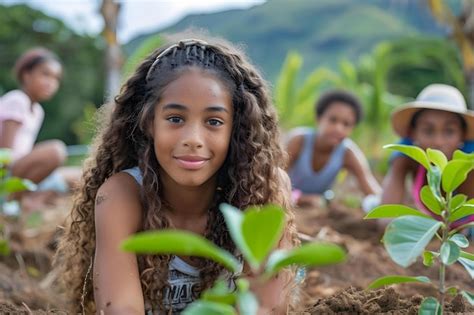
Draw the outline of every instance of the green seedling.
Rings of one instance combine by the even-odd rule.
[[[469,241],[462,232],[474,225],[474,199],[468,200],[466,195],[456,193],[456,189],[465,181],[469,172],[474,169],[474,154],[466,154],[459,150],[454,153],[452,160],[448,161],[445,155],[439,150],[428,149],[425,151],[415,146],[399,145],[388,145],[383,148],[398,150],[416,161],[427,169],[427,180],[428,184],[421,188],[420,197],[424,205],[431,213],[427,214],[417,209],[398,204],[384,205],[377,207],[367,214],[366,219],[389,218],[393,219],[387,226],[382,240],[387,251],[393,261],[403,267],[407,267],[414,263],[421,256],[425,266],[432,266],[435,262],[439,262],[439,282],[438,286],[439,300],[430,296],[423,300],[419,309],[419,314],[443,314],[446,294],[461,294],[474,306],[474,295],[466,291],[458,292],[456,288],[447,288],[445,282],[446,267],[455,263],[460,263],[466,270],[470,277],[474,279],[474,255],[463,250],[469,246]],[[415,282],[433,283],[426,277],[387,276],[375,280],[368,288],[374,288],[398,283]],[[429,251],[424,248],[436,237],[440,242],[440,247],[435,251]]]
[[[7,167],[12,162],[11,149],[2,148],[0,151],[0,215],[5,214],[7,207],[12,205],[12,202],[7,202],[6,197],[10,194],[26,190],[36,190],[36,185],[27,179],[23,179],[9,175]],[[0,225],[0,255],[9,255],[10,251],[9,243],[7,234],[3,225]],[[13,203],[17,203],[14,200]]]
[[[221,204],[220,209],[223,213],[228,230],[237,248],[242,254],[245,261],[259,280],[268,280],[284,268],[290,266],[319,266],[339,263],[345,260],[346,254],[339,246],[327,243],[307,243],[301,246],[290,250],[282,249],[275,249],[283,234],[285,223],[285,212],[277,206],[269,205],[262,207],[251,207],[243,211],[226,204]],[[165,230],[139,233],[124,241],[122,245],[124,250],[139,253],[167,254],[200,257],[210,259],[219,263],[232,272],[238,272],[240,263],[232,254],[218,247],[202,236],[185,231],[167,229]],[[243,278],[236,280],[236,290],[231,290],[226,282],[219,279],[212,288],[203,292],[200,299],[191,304],[182,314],[188,315],[227,314],[256,315],[259,306],[257,298],[250,289],[249,282]]]

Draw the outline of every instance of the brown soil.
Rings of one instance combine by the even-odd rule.
[[[437,282],[437,271],[435,267],[427,269],[419,262],[407,269],[401,267],[392,262],[380,242],[384,230],[374,221],[362,221],[363,212],[359,209],[346,207],[343,199],[336,200],[326,209],[297,209],[296,220],[299,231],[319,240],[334,242],[345,248],[348,253],[348,261],[343,264],[307,270],[307,276],[302,288],[298,305],[302,306],[298,314],[417,314],[417,309],[424,296],[437,296],[437,292],[432,286],[425,284],[405,284],[377,290],[364,290],[373,280],[385,275],[424,275]],[[41,222],[31,223],[25,218],[16,221],[0,222],[9,228],[13,254],[7,257],[0,257],[0,314],[64,314],[61,302],[52,288],[52,282],[57,275],[51,269],[51,262],[55,247],[55,241],[65,216],[70,207],[70,200],[66,197],[56,208],[43,210]],[[456,264],[449,267],[447,271],[447,285],[474,292],[474,283],[462,266]],[[448,314],[474,314],[474,308],[460,296],[448,298],[446,310]],[[350,186],[348,191],[337,192],[336,196],[351,196]],[[472,245],[467,251],[474,252]]]

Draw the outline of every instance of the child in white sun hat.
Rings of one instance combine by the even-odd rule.
[[[457,88],[443,84],[431,84],[424,88],[414,101],[401,106],[392,113],[391,120],[393,130],[404,139],[401,143],[406,144],[413,144],[425,150],[429,148],[441,150],[450,160],[455,150],[460,149],[468,153],[473,152],[474,128],[474,112],[468,110],[464,98]],[[411,178],[412,182],[411,196],[415,204],[419,209],[426,210],[420,199],[420,190],[426,183],[426,169],[415,161],[400,153],[393,154],[389,171],[383,182],[383,193],[381,199],[381,204],[396,204],[405,202],[407,177]],[[474,199],[474,172],[471,172],[464,183],[458,188],[457,193],[462,193]],[[454,227],[474,219],[474,215],[461,222],[453,222]]]

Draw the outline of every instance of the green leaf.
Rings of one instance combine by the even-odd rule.
[[[411,158],[416,161],[423,166],[428,170],[430,169],[430,163],[426,154],[423,150],[415,146],[406,145],[402,145],[390,144],[383,147],[385,149],[390,149],[399,151],[403,153]]]
[[[430,251],[424,251],[423,254],[423,264],[428,267],[430,267],[432,266],[434,262],[434,258],[438,256],[436,254]]]
[[[441,179],[442,175],[440,170],[437,166],[433,166],[428,170],[427,175],[428,184],[433,194],[438,200],[439,203],[442,204],[444,203],[444,199],[442,196],[440,189]]]
[[[237,302],[239,310],[239,314],[242,315],[256,315],[258,311],[259,306],[258,301],[254,294],[249,291],[245,291],[247,292],[239,293],[237,297]]]
[[[290,250],[286,250],[282,249],[274,251],[270,256],[267,263],[265,273],[267,277],[275,274],[284,267],[294,264],[301,266],[321,266],[339,263],[344,261],[346,259],[346,255],[343,249],[335,244],[325,243],[307,243],[297,248]]]
[[[36,190],[36,184],[35,184],[29,180],[16,177],[9,177],[2,183],[2,187],[0,190],[2,194],[5,193],[9,194],[21,191],[28,190],[32,191]]]
[[[248,261],[254,261],[253,266],[254,269],[258,269],[260,265],[270,252],[278,243],[282,236],[285,223],[285,213],[280,207],[267,205],[260,209],[251,207],[245,211],[242,226],[242,233],[253,257]]]
[[[149,231],[138,233],[122,242],[121,246],[123,250],[139,253],[164,254],[168,254],[199,257],[207,258],[219,263],[233,272],[237,272],[239,268],[239,263],[236,258],[226,251],[220,248],[205,238],[199,235],[185,231],[170,229],[165,229],[158,232]]]
[[[390,222],[386,229],[383,239],[384,244],[386,249],[393,261],[402,266],[406,267],[410,265],[423,253],[424,249],[431,240],[443,223],[430,218],[426,218],[415,216],[406,216],[397,218]]]
[[[423,203],[430,210],[434,213],[439,215],[441,214],[442,206],[439,202],[437,198],[434,196],[432,191],[428,185],[424,185],[426,186],[423,186],[420,192],[420,196]]]
[[[461,160],[473,160],[474,158],[474,153],[466,153],[460,150],[456,150],[453,155],[453,161],[454,159]]]
[[[8,256],[10,253],[10,248],[8,243],[7,240],[3,239],[0,239],[0,255],[3,256]]]
[[[474,261],[463,257],[459,257],[461,258],[458,258],[458,262],[464,267],[471,277],[473,280],[474,278]]]
[[[460,256],[460,249],[458,245],[454,242],[450,241],[446,241],[448,242],[444,242],[441,246],[440,253],[440,258],[442,262],[446,265],[450,265],[456,262],[457,260]]]
[[[220,303],[231,305],[234,305],[236,301],[236,293],[232,292],[228,285],[226,281],[222,280],[218,280],[213,287],[203,292],[202,296],[202,300],[210,301]]]
[[[368,289],[375,289],[383,286],[401,283],[418,282],[426,283],[430,283],[430,279],[424,276],[413,277],[407,276],[389,275],[391,276],[385,276],[377,279],[370,284],[369,283]]]
[[[388,204],[386,205],[382,205],[375,208],[366,215],[363,219],[369,219],[390,218],[394,218],[408,215],[424,217],[425,218],[432,218],[428,215],[423,213],[418,210],[403,205],[395,204]]]
[[[197,300],[197,301],[191,304],[183,311],[182,315],[204,315],[202,314],[209,315],[237,315],[237,313],[232,306],[220,303],[208,301]]]
[[[427,152],[427,156],[429,161],[436,165],[441,171],[442,172],[447,163],[447,159],[443,152],[439,150],[433,149],[428,148],[426,152]]]
[[[465,217],[469,216],[474,214],[474,205],[466,203],[455,211],[455,212],[450,214],[449,218],[449,222],[453,222]]]
[[[472,305],[474,305],[474,294],[471,293],[466,291],[461,291],[461,293],[466,300]]]
[[[266,206],[261,209],[255,208],[250,208],[243,213],[239,210],[227,204],[221,204],[220,208],[226,221],[230,234],[237,246],[239,248],[252,269],[257,270],[262,262],[268,255],[271,249],[275,247],[282,235],[285,222],[284,210],[276,206]]]
[[[466,202],[467,198],[467,196],[463,194],[457,194],[450,200],[449,204],[449,208],[451,212],[452,212],[458,208],[464,203]]]
[[[12,150],[7,148],[0,148],[0,165],[4,165],[9,164],[12,160]]]
[[[458,294],[458,289],[455,287],[449,287],[446,291],[446,293],[454,297],[455,296]]]
[[[456,234],[449,237],[449,240],[455,243],[461,248],[465,248],[469,246],[469,242],[465,235],[461,234]]]
[[[451,160],[446,166],[442,175],[442,184],[443,190],[447,193],[453,192],[461,184],[466,180],[467,174],[471,171],[474,166],[473,162],[465,160]]]
[[[421,315],[442,315],[442,311],[441,306],[437,300],[433,297],[428,297],[423,300],[419,308],[418,314]]]
[[[462,250],[460,256],[467,259],[474,261],[474,254],[473,254],[463,251]]]

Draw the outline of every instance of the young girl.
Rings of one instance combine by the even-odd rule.
[[[54,190],[63,192],[68,189],[68,182],[72,183],[74,179],[79,178],[79,173],[69,169],[57,170],[62,165],[66,157],[66,149],[64,143],[59,140],[49,140],[34,145],[44,117],[44,110],[38,102],[47,100],[54,96],[59,87],[62,71],[62,66],[54,54],[43,48],[35,48],[24,53],[17,61],[14,68],[16,78],[20,85],[20,89],[11,91],[0,98],[0,148],[11,148],[13,160],[10,166],[11,175],[29,179],[39,184],[39,190]]]
[[[231,287],[237,275],[228,273],[219,265],[210,261],[195,258],[158,255],[137,255],[121,251],[118,245],[133,233],[145,230],[172,228],[188,230],[205,236],[219,246],[235,253],[235,246],[230,237],[218,207],[223,201],[243,209],[250,205],[277,204],[287,209],[287,229],[279,246],[286,247],[295,245],[295,231],[289,206],[290,187],[282,169],[284,165],[284,153],[280,147],[277,120],[266,83],[240,51],[225,43],[208,43],[200,40],[188,39],[160,48],[146,59],[122,88],[113,105],[112,115],[102,133],[97,137],[96,150],[85,169],[82,188],[72,210],[72,222],[58,251],[57,263],[63,269],[66,286],[69,290],[72,312],[79,312],[82,304],[87,314],[97,311],[114,314],[141,314],[153,312],[178,314],[222,274],[227,278]],[[263,284],[254,283],[253,287],[257,292],[263,314],[285,314],[288,301],[286,287],[291,281],[290,276],[279,277]],[[247,266],[243,266],[243,273],[250,277]]]
[[[450,160],[456,148],[468,151],[465,143],[474,140],[474,113],[466,109],[466,105],[462,94],[454,87],[442,84],[432,84],[423,89],[414,102],[409,103],[393,112],[391,120],[394,131],[403,138],[407,138],[414,144],[425,150],[429,148],[441,150]],[[410,176],[413,182],[411,196],[418,208],[428,212],[420,200],[420,190],[426,183],[426,169],[405,155],[397,153],[393,155],[390,169],[384,180],[381,204],[396,204],[405,202],[406,178]],[[471,172],[465,182],[458,188],[457,192],[465,194],[470,198],[474,198],[474,172]],[[458,225],[463,222],[455,222],[454,226]]]
[[[348,92],[335,90],[325,93],[318,101],[315,108],[318,130],[298,128],[290,138],[287,148],[289,156],[289,174],[294,191],[295,200],[298,205],[306,205],[317,206],[322,194],[331,187],[337,175],[341,169],[345,168],[356,177],[363,193],[367,195],[379,193],[381,189],[371,172],[365,157],[356,144],[348,138],[356,124],[360,121],[362,114],[362,108],[357,98]]]

